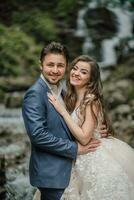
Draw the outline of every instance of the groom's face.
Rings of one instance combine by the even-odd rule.
[[[66,69],[66,65],[67,65],[65,57],[61,54],[58,54],[50,53],[48,54],[44,57],[44,58],[41,68],[42,73],[46,80],[51,84],[58,84],[59,82],[63,77],[65,73]]]

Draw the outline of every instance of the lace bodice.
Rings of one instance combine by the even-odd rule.
[[[97,121],[98,119],[98,124],[96,129],[95,130],[93,134],[93,138],[98,139],[102,138],[101,137],[101,134],[99,132],[99,128],[102,123],[102,119],[100,114],[98,114],[98,118]],[[76,114],[80,111],[79,110],[78,108],[74,110],[71,115],[73,120],[79,125],[81,126],[81,122],[79,118],[78,119],[78,114]]]

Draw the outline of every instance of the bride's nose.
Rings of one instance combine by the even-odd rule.
[[[80,72],[81,71],[78,70],[74,71],[74,75],[79,76]]]

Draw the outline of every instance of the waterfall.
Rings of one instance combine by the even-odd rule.
[[[116,8],[109,8],[116,16],[118,20],[119,25],[117,34],[115,35],[117,36],[110,39],[107,39],[102,41],[102,56],[103,54],[101,65],[103,67],[107,66],[116,65],[117,61],[116,50],[115,52],[115,47],[119,45],[121,39],[126,38],[132,37],[133,36],[132,32],[133,30],[132,21],[132,13],[125,8],[118,7]],[[125,52],[125,49],[124,50]]]
[[[84,16],[88,10],[88,8],[95,8],[97,5],[96,1],[92,1],[88,3],[88,5],[83,8],[79,10],[78,14],[77,23],[77,27],[75,35],[79,37],[83,36],[84,37],[84,41],[82,46],[82,50],[83,54],[88,54],[89,50],[93,50],[94,49],[94,45],[90,36],[90,34],[88,30],[87,26],[84,20]]]
[[[118,30],[117,35],[110,39],[106,39],[102,40],[101,45],[101,51],[102,55],[101,62],[99,63],[102,68],[105,67],[112,66],[116,65],[117,61],[117,57],[115,47],[119,45],[121,39],[131,37],[133,36],[132,32],[133,28],[132,21],[132,12],[130,12],[128,6],[125,5],[121,7],[122,6],[114,7],[114,9],[110,3],[107,7],[107,9],[108,9],[114,13],[117,18],[119,24],[118,26]],[[93,50],[95,46],[95,45],[92,41],[92,39],[90,35],[89,29],[88,29],[84,20],[84,16],[88,10],[88,8],[94,8],[98,7],[99,3],[103,3],[102,1],[100,2],[96,0],[92,1],[90,0],[88,4],[78,12],[77,25],[76,36],[81,37],[81,36],[84,37],[84,40],[82,48],[83,54],[87,54]],[[134,41],[130,44],[134,46]]]
[[[1,109],[0,116],[0,134],[3,130],[3,132],[10,132],[16,134],[24,134],[25,132],[24,124],[23,122],[21,110],[20,108],[16,108],[12,109],[8,108],[5,108],[4,105],[0,105],[0,111]]]

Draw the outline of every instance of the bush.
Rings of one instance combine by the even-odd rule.
[[[21,27],[23,31],[31,35],[37,39],[37,41],[45,41],[47,42],[51,40],[55,40],[57,38],[58,30],[57,26],[56,25],[54,20],[49,13],[45,12],[42,11],[37,9],[33,9],[33,10],[25,12],[25,13],[20,14],[20,12],[14,12],[13,15],[13,22]]]
[[[77,5],[77,1],[75,0],[74,1],[70,0],[59,0],[57,6],[55,10],[56,10],[58,16],[64,17],[68,17],[68,13],[69,15],[71,11],[72,12]]]
[[[0,71],[0,76],[13,76],[26,75],[29,73],[34,76],[37,72],[37,65],[39,57],[39,53],[41,49],[41,46],[36,44],[33,38],[28,36],[27,34],[20,30],[20,28],[15,26],[10,27],[6,27],[2,25],[0,25],[0,42],[1,40],[0,47],[0,55],[1,53],[0,66],[1,70]]]

